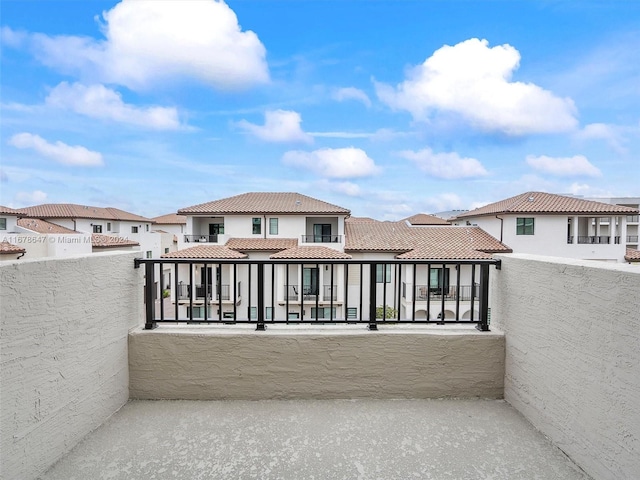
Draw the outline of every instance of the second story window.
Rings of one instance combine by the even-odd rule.
[[[93,233],[102,233],[102,225],[93,225]]]
[[[272,235],[278,235],[278,218],[270,218],[269,221],[269,234]]]
[[[261,218],[257,217],[259,218],[252,218],[252,233],[255,234],[261,234]]]
[[[517,218],[516,225],[516,235],[534,235],[534,218]]]
[[[7,228],[7,219],[5,218],[0,218],[0,230],[6,230]]]
[[[376,283],[390,283],[391,277],[391,264],[376,264]]]
[[[111,231],[111,222],[107,222],[107,231]]]
[[[138,233],[138,226],[132,226],[131,229],[131,233]]]

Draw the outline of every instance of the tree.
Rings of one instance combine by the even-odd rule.
[[[376,307],[376,319],[382,319],[384,318],[389,319],[393,319],[397,318],[398,313],[397,309],[391,307],[387,305],[387,306],[384,307],[384,311],[382,306]]]

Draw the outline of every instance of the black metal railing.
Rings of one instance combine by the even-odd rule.
[[[211,300],[220,298],[223,300],[230,300],[230,285],[217,285],[207,284],[206,286],[202,284],[195,284],[195,294],[194,298],[197,300],[203,300],[205,297]],[[178,300],[190,300],[192,289],[190,284],[179,284],[177,287],[177,294]]]
[[[305,324],[360,323],[367,324],[370,330],[377,330],[377,325],[402,323],[423,324],[469,323],[484,331],[488,330],[489,273],[491,264],[500,269],[500,260],[387,260],[383,261],[347,260],[276,260],[152,259],[135,259],[135,267],[145,266],[145,329],[153,329],[160,323],[191,323],[195,324],[236,323],[256,324],[256,330],[264,330],[267,324],[292,323]],[[311,267],[318,277],[318,285],[296,285],[302,269]],[[435,271],[448,273],[446,288],[429,287],[425,279],[434,278]],[[172,279],[171,285],[164,285],[165,295],[159,295],[157,280],[166,276]],[[378,284],[380,265],[391,274],[388,282]],[[216,278],[232,279],[225,284],[216,285]],[[242,282],[249,286],[242,292]]]
[[[218,235],[184,235],[184,243],[216,243],[218,240]]]
[[[444,293],[445,301],[454,301],[458,299],[462,301],[468,301],[475,295],[479,287],[478,283],[473,285],[452,285],[444,288],[438,287],[429,287],[426,285],[416,285],[414,291],[415,298],[419,301],[426,301],[428,297],[432,300],[441,298]],[[402,288],[404,293],[403,298],[406,298],[406,289]]]
[[[577,244],[610,244],[610,236],[577,236]]]
[[[321,302],[332,300],[337,300],[338,289],[337,285],[332,286],[330,285],[324,285],[320,287],[304,285],[303,286],[297,285],[284,285],[285,293],[287,299],[293,301],[299,301],[301,296],[300,291],[304,300],[309,300],[319,296]],[[320,291],[322,291],[322,295],[320,297]]]
[[[342,235],[302,235],[302,243],[341,243]]]

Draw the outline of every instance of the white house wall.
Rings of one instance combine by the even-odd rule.
[[[611,237],[611,244],[571,244],[567,243],[568,231],[568,215],[533,215],[524,213],[516,215],[499,215],[503,219],[502,238],[500,229],[500,220],[493,217],[477,217],[466,219],[500,240],[516,253],[524,253],[582,259],[617,261],[623,261],[625,253],[624,241],[616,245]],[[534,218],[534,235],[516,235],[516,228],[517,218]],[[579,223],[590,222],[593,217],[578,217]],[[595,235],[595,232],[583,232],[585,227],[581,226],[580,235]],[[622,229],[625,224],[625,219],[619,216]]]
[[[4,218],[6,223],[6,227],[4,230],[0,230],[0,235],[3,235],[7,233],[11,233],[16,231],[17,221],[17,217],[15,216],[0,216],[0,218]]]

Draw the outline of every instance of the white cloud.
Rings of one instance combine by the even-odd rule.
[[[17,192],[15,197],[17,202],[28,205],[31,204],[38,204],[44,202],[47,198],[48,194],[40,190],[36,190],[31,192]]]
[[[80,114],[95,118],[103,119],[161,130],[173,130],[181,128],[177,110],[169,107],[139,107],[125,103],[119,93],[99,84],[87,86],[79,83],[70,84],[66,82],[62,82],[51,91],[46,100],[47,105],[68,109]]]
[[[48,142],[40,136],[28,133],[20,133],[11,137],[8,142],[12,146],[22,149],[31,149],[44,156],[64,165],[71,166],[102,166],[104,162],[101,154],[97,152],[91,151],[81,146],[71,146],[59,141],[52,143]]]
[[[582,155],[576,155],[572,157],[560,157],[538,156],[528,155],[526,159],[527,164],[539,172],[561,177],[584,176],[596,177],[601,175],[600,170],[588,161],[586,157]]]
[[[333,94],[333,99],[340,101],[351,100],[355,100],[363,103],[365,106],[370,107],[371,105],[371,101],[365,92],[361,90],[354,87],[348,87],[337,89]]]
[[[270,142],[298,142],[313,143],[312,136],[304,132],[301,128],[301,118],[300,114],[294,111],[277,110],[265,112],[265,123],[263,126],[253,124],[245,120],[238,121],[236,125],[251,134],[262,140]]]
[[[434,177],[446,179],[454,179],[478,177],[488,175],[487,171],[477,159],[468,157],[460,157],[457,152],[441,153],[435,153],[429,147],[416,152],[408,150],[399,153],[400,156],[412,161],[423,171],[429,175]]]
[[[487,41],[473,38],[452,46],[444,45],[422,64],[410,70],[407,75],[407,79],[395,88],[386,84],[376,83],[376,91],[379,98],[394,109],[409,111],[416,120],[429,120],[434,112],[452,113],[460,116],[480,130],[500,132],[514,136],[536,133],[546,133],[573,130],[577,125],[575,105],[571,99],[557,97],[535,84],[511,81],[512,74],[519,67],[520,55],[516,49],[507,44],[490,48]]]
[[[242,31],[234,11],[222,1],[209,0],[191,1],[168,0],[158,1],[123,0],[110,10],[102,13],[104,40],[75,36],[51,36],[36,34],[30,36],[31,45],[40,61],[46,65],[96,81],[124,85],[132,89],[145,89],[162,80],[189,77],[220,89],[238,89],[269,81],[268,68],[265,59],[266,49],[253,31]],[[13,38],[17,42],[19,37],[3,31],[3,37]]]
[[[290,151],[285,153],[283,157],[283,163],[293,166],[306,168],[326,178],[353,178],[370,176],[378,173],[379,169],[375,164],[374,160],[369,157],[362,149],[351,147],[334,149],[326,148],[310,152],[298,151]]]
[[[352,182],[344,181],[346,182],[333,182],[325,181],[323,184],[326,189],[349,196],[354,197],[359,197],[362,193],[360,186]]]
[[[624,153],[628,150],[623,145],[624,138],[619,133],[616,127],[602,123],[592,123],[594,124],[589,124],[575,134],[575,138],[582,141],[589,140],[603,140],[615,151],[619,153]]]
[[[428,197],[424,201],[424,203],[427,208],[427,211],[434,213],[464,208],[463,207],[463,200],[455,193],[443,193]]]

